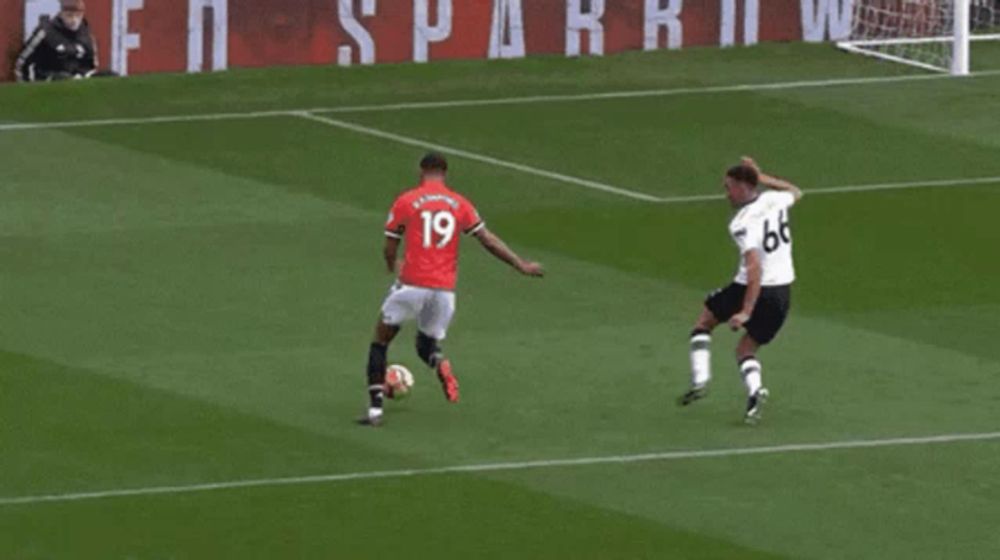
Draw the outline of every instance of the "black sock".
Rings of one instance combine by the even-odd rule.
[[[370,347],[367,374],[369,389],[370,407],[382,409],[383,405],[385,376],[387,364],[387,346],[373,342]]]
[[[437,340],[421,332],[418,332],[416,346],[418,355],[431,369],[436,369],[444,357]]]

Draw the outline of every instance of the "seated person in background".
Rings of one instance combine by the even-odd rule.
[[[85,5],[84,0],[61,0],[61,10],[57,16],[39,25],[26,42],[16,61],[15,74],[18,81],[51,81],[55,80],[89,78],[97,72],[97,60],[96,45],[84,15]]]

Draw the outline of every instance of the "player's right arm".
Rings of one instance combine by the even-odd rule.
[[[506,245],[506,243],[484,226],[476,231],[473,235],[480,241],[484,248],[500,260],[510,265],[522,274],[535,277],[540,277],[544,276],[544,270],[541,264],[534,262],[526,261],[520,257]]]
[[[729,321],[730,326],[733,330],[737,330],[742,327],[752,316],[762,289],[762,280],[763,272],[760,251],[759,249],[752,249],[745,252],[742,256],[744,260],[747,271],[747,285],[742,306],[739,312],[733,315]]]
[[[394,275],[398,256],[398,252],[401,240],[401,239],[389,236],[386,237],[383,253],[388,272]]]
[[[401,195],[394,203],[390,211],[385,228],[385,242],[383,250],[383,256],[388,270],[390,274],[395,273],[399,247],[401,243],[405,231],[406,225],[410,217],[410,208]]]
[[[789,181],[764,173],[752,157],[742,157],[742,163],[751,167],[757,171],[760,184],[773,190],[787,192],[793,196],[796,203],[804,196],[803,191],[798,187]]]

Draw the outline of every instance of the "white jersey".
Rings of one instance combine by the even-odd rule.
[[[740,252],[739,270],[734,281],[743,285],[747,285],[747,272],[744,254],[752,250],[760,251],[762,266],[762,286],[775,286],[788,285],[794,282],[795,278],[792,254],[792,241],[789,217],[789,208],[795,204],[794,194],[782,191],[764,191],[754,201],[740,209],[729,225],[729,231]]]

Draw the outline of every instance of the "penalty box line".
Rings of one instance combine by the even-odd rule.
[[[929,436],[791,444],[768,446],[677,451],[628,455],[620,455],[462,465],[439,467],[373,471],[294,477],[251,479],[187,485],[165,486],[15,497],[0,497],[0,506],[10,506],[73,502],[113,498],[187,494],[214,491],[268,487],[327,484],[362,480],[407,478],[420,476],[486,473],[544,469],[675,461],[680,460],[787,454],[825,451],[991,441],[1000,440],[1000,432],[946,434]]]
[[[950,75],[934,73],[896,76],[841,78],[711,86],[700,86],[639,90],[624,90],[594,93],[560,94],[422,102],[391,103],[364,105],[217,113],[168,115],[67,121],[0,123],[0,132],[49,129],[150,124],[268,118],[306,112],[313,113],[353,113],[509,105],[607,100],[691,95],[822,88],[831,87],[857,86],[955,79]],[[967,80],[1000,75],[1000,70],[977,72],[958,79]]]
[[[660,202],[660,197],[595,181],[546,170],[448,146],[377,129],[341,120],[314,114],[310,112],[299,112],[296,116],[330,126],[419,148],[433,150],[449,155],[508,169],[589,189],[647,202]]]
[[[679,204],[721,200],[726,199],[723,194],[664,197],[659,197],[648,193],[543,169],[412,137],[304,111],[291,113],[295,116],[318,123],[410,146],[437,151],[444,154],[508,169],[572,185],[644,202],[662,204]],[[900,182],[809,188],[804,191],[809,195],[837,194],[940,187],[963,187],[996,184],[1000,185],[1000,176],[942,179],[906,182]]]

